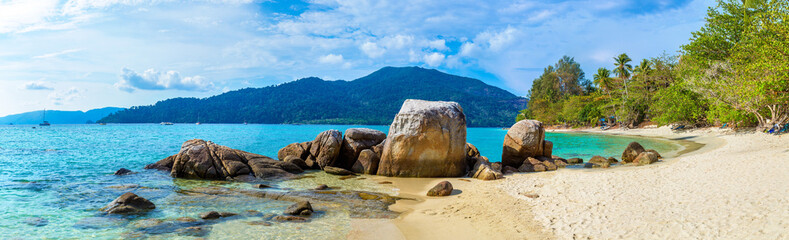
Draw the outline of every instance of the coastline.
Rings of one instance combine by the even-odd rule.
[[[597,129],[551,130],[558,132],[578,132],[635,136],[691,141],[701,145],[686,152],[680,150],[676,156],[668,157],[657,164],[638,167],[618,167],[611,169],[577,170],[563,169],[551,172],[513,174],[497,181],[482,181],[470,178],[468,182],[456,178],[434,179],[403,179],[376,177],[375,181],[391,181],[401,196],[414,197],[417,201],[400,201],[389,209],[404,213],[395,220],[354,220],[348,239],[496,239],[649,238],[780,238],[789,236],[789,185],[789,165],[785,164],[789,156],[789,138],[758,133],[738,133],[723,129],[704,129],[675,133],[666,127],[658,128],[601,131]],[[461,193],[442,198],[424,197],[424,192],[438,182],[449,180]]]

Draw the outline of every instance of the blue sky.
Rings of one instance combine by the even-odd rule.
[[[385,66],[419,66],[476,78],[523,96],[545,66],[554,63],[563,55],[574,56],[589,76],[599,67],[611,67],[613,56],[626,51],[636,62],[665,52],[672,54],[691,37],[690,33],[701,28],[708,7],[715,3],[711,0],[679,1],[580,0],[576,1],[527,1],[513,0],[491,1],[422,1],[400,0],[395,1],[327,0],[292,1],[216,0],[197,1],[79,0],[60,1],[54,0],[19,1],[0,0],[0,116],[41,109],[86,110],[100,107],[146,105],[172,97],[205,97],[244,87],[262,87],[311,76],[332,80],[336,79],[353,80]]]

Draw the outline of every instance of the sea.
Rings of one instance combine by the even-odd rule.
[[[149,231],[139,231],[157,223],[183,217],[199,218],[200,213],[213,210],[239,213],[252,210],[266,214],[280,214],[291,202],[243,197],[214,196],[210,197],[189,195],[187,190],[200,187],[253,188],[252,184],[236,182],[172,179],[166,172],[142,169],[146,165],[177,153],[184,141],[197,138],[212,141],[218,144],[275,158],[279,149],[293,142],[312,141],[320,132],[332,129],[343,131],[350,128],[369,128],[388,132],[388,126],[223,124],[178,124],[170,125],[148,124],[117,124],[99,125],[54,125],[46,127],[29,125],[0,126],[0,239],[289,239],[343,239],[350,230],[350,218],[347,212],[340,209],[325,212],[306,223],[278,223],[263,225],[253,217],[239,217],[205,226],[198,232],[166,228]],[[628,142],[637,141],[649,149],[655,149],[661,153],[676,152],[683,146],[675,141],[661,139],[578,133],[559,133],[547,132],[546,139],[554,143],[553,154],[566,158],[579,157],[586,160],[595,155],[619,158]],[[308,178],[267,183],[279,189],[309,189],[321,184],[340,186],[344,189],[371,191],[397,195],[397,188],[366,180],[343,181],[321,172],[313,172],[314,178]],[[108,217],[98,210],[125,192],[133,192],[156,203],[156,209],[144,215]],[[494,163],[500,161],[503,140],[507,130],[500,128],[467,128],[467,141],[473,144]],[[131,169],[135,174],[117,176],[112,174],[120,168]]]

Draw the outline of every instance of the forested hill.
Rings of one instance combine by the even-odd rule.
[[[71,111],[47,110],[45,117],[43,110],[10,115],[4,117],[0,117],[0,124],[4,125],[9,124],[38,124],[45,120],[53,124],[79,124],[92,123],[113,113],[123,110],[125,108],[109,107],[104,108],[95,109],[84,112],[82,111]]]
[[[480,80],[452,75],[435,70],[416,67],[385,67],[367,76],[351,81],[326,81],[313,77],[264,88],[250,88],[227,92],[219,95],[203,99],[191,98],[178,98],[161,101],[151,106],[137,106],[108,116],[99,122],[124,123],[195,122],[199,119],[202,123],[240,123],[245,121],[253,123],[356,124],[389,125],[405,100],[410,99],[456,101],[463,107],[469,126],[484,127],[511,126],[519,110],[526,107],[526,99],[499,88],[485,84]]]

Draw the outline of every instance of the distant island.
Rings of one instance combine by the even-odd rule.
[[[104,108],[94,109],[87,111],[72,111],[50,110],[46,110],[46,121],[47,121],[53,124],[77,124],[94,123],[103,118],[111,114],[125,109],[126,108],[110,107],[106,107]],[[0,117],[0,124],[4,125],[15,124],[40,124],[43,120],[44,114],[44,110],[35,111],[10,115],[4,117]]]
[[[356,124],[385,125],[390,123],[406,99],[415,99],[453,101],[460,103],[464,108],[470,127],[499,127],[512,125],[519,111],[527,106],[527,100],[495,86],[488,85],[477,79],[447,74],[436,70],[416,67],[385,67],[366,76],[352,81],[328,81],[313,77],[306,78],[278,85],[261,88],[249,88],[232,91],[206,98],[177,98],[161,101],[149,106],[136,106],[110,115],[97,122],[110,123],[153,123],[166,122],[187,123],[199,121],[203,123],[240,123],[244,122],[274,124]]]

